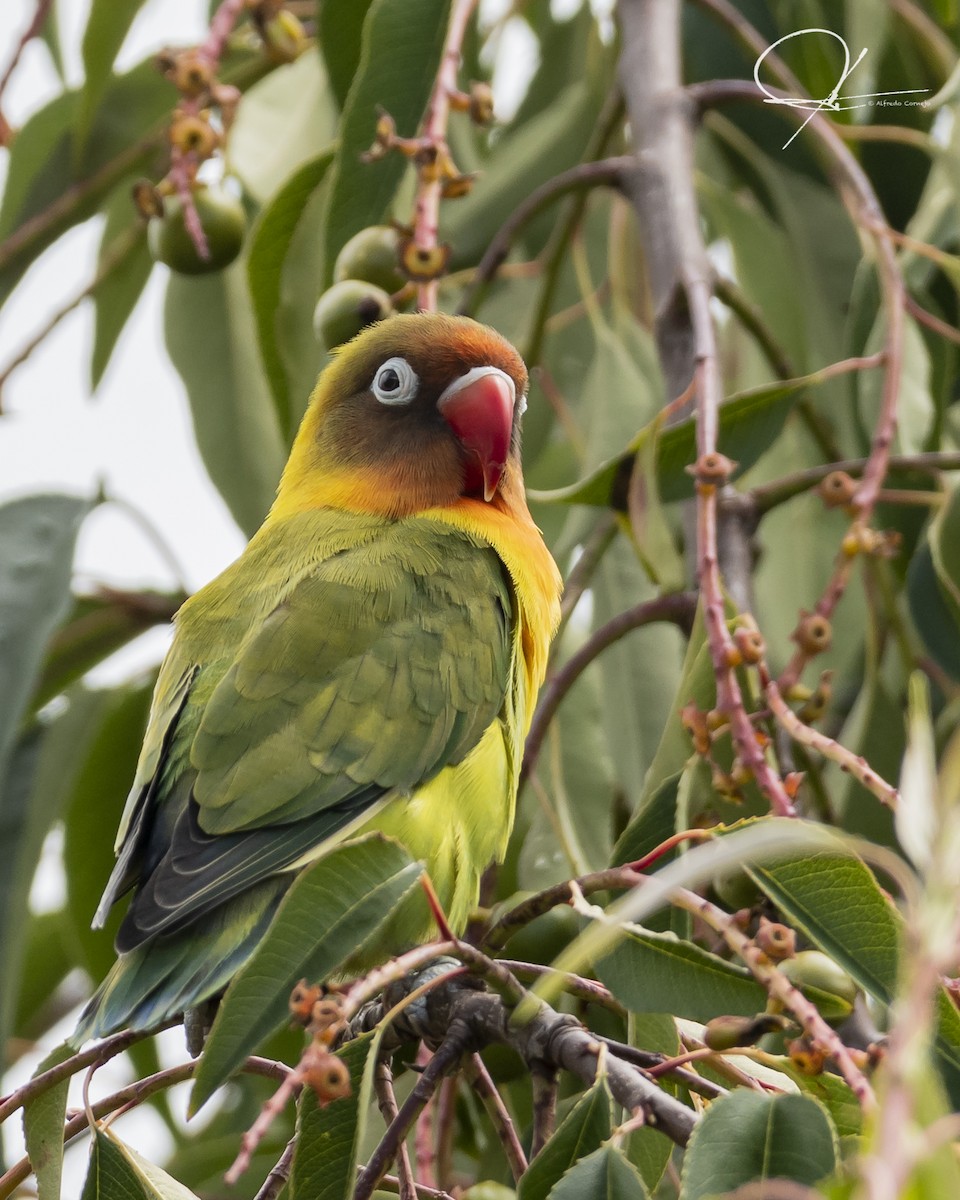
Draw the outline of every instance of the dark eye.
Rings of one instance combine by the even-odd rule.
[[[409,403],[417,393],[419,378],[407,361],[401,357],[393,357],[385,362],[378,368],[371,387],[372,392],[379,402],[386,405],[400,405]]]

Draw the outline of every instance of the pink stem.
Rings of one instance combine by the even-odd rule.
[[[446,133],[450,104],[450,95],[456,88],[462,46],[468,24],[477,0],[454,0],[448,31],[439,68],[422,127],[422,141],[442,153],[447,150]],[[443,183],[438,179],[419,183],[416,195],[413,238],[416,246],[424,250],[434,250],[438,244],[440,203]],[[420,283],[418,290],[418,309],[427,312],[437,311],[438,284],[436,280]]]

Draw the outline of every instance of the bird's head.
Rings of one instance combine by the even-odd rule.
[[[519,472],[519,419],[525,405],[527,373],[518,352],[495,331],[472,320],[440,314],[398,315],[367,329],[342,348],[320,378],[295,441],[278,493],[278,506],[287,510],[326,505],[398,516],[456,503],[465,497],[492,502]]]

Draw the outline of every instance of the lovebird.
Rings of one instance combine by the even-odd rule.
[[[487,864],[503,857],[513,821],[523,746],[559,617],[560,574],[526,506],[520,460],[520,422],[528,378],[521,357],[501,335],[467,318],[411,313],[370,326],[339,351],[316,384],[268,516],[237,561],[185,602],[175,618],[175,637],[159,673],[141,755],[116,842],[117,862],[93,922],[99,927],[118,897],[134,892],[116,938],[118,960],[81,1015],[73,1043],[125,1028],[149,1030],[219,994],[252,954],[297,873],[347,838],[376,830],[393,838],[424,863],[453,928],[463,928]],[[425,905],[423,927],[403,931],[413,945],[430,930]]]

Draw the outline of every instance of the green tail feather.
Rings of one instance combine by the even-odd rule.
[[[102,1037],[123,1028],[147,1032],[222,991],[248,960],[262,939],[289,881],[274,878],[225,904],[192,927],[167,937],[158,938],[122,955],[82,1012],[69,1043],[78,1049],[89,1038]]]

